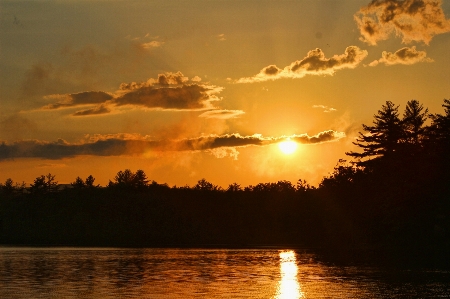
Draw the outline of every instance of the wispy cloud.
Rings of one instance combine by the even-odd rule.
[[[39,168],[58,168],[67,167],[67,165],[62,163],[42,163],[44,164],[40,164],[35,167]]]
[[[161,47],[164,43],[165,42],[159,41],[153,40],[155,41],[152,41],[140,44],[142,48],[150,50],[149,49],[157,48]]]
[[[312,107],[314,108],[318,108],[323,109],[323,112],[327,113],[337,111],[337,109],[323,105],[313,105]]]
[[[246,83],[261,82],[271,80],[275,80],[283,78],[301,78],[307,75],[333,75],[338,70],[347,68],[351,69],[356,67],[368,54],[367,50],[362,50],[356,46],[348,46],[343,55],[335,55],[330,58],[326,58],[324,53],[321,49],[317,48],[308,52],[306,57],[300,60],[294,62],[282,69],[279,68],[275,65],[270,65],[264,68],[256,75],[252,77],[239,78],[235,83]]]
[[[86,91],[88,92],[83,92],[71,94],[63,95],[52,95],[44,97],[46,99],[50,99],[50,100],[54,99],[58,100],[56,103],[50,104],[43,107],[43,109],[56,109],[70,107],[78,106],[95,104],[104,103],[114,98],[112,95],[105,92],[97,91]]]
[[[134,134],[124,134],[87,136],[86,140],[78,143],[68,143],[67,141],[60,139],[54,142],[41,141],[37,140],[26,140],[0,144],[0,160],[18,158],[32,158],[55,159],[67,158],[84,155],[101,156],[142,155],[150,151],[208,151],[219,157],[225,154],[237,157],[236,148],[250,146],[264,146],[280,142],[289,138],[296,142],[304,144],[317,144],[339,140],[344,137],[346,133],[330,130],[325,131],[313,136],[305,134],[276,137],[264,137],[259,134],[248,136],[242,136],[238,134],[211,135],[194,138],[172,140],[168,139],[160,140],[154,140],[147,136],[142,136]]]
[[[84,116],[93,115],[106,114],[110,112],[110,108],[109,110],[105,105],[102,104],[94,108],[78,111],[73,114],[73,116]]]
[[[226,40],[225,35],[226,34],[220,34],[217,36],[219,41],[225,41]]]
[[[397,64],[410,65],[421,62],[433,62],[432,58],[427,58],[426,55],[427,55],[425,51],[417,51],[415,46],[411,47],[412,48],[406,47],[402,48],[393,53],[385,51],[382,52],[382,57],[378,60],[372,61],[368,66],[375,66],[381,63],[389,66]]]
[[[440,0],[373,0],[366,6],[362,8],[353,16],[359,28],[361,35],[361,40],[371,45],[376,45],[378,41],[385,40],[394,34],[401,37],[403,43],[408,43],[414,41],[423,42],[427,45],[435,35],[448,32],[450,31],[450,21],[446,19],[442,9]]]
[[[199,117],[206,118],[226,119],[235,118],[240,116],[243,114],[245,114],[245,112],[241,110],[209,110],[211,111],[207,111],[199,115]]]

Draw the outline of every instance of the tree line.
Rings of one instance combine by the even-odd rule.
[[[433,168],[433,172],[447,167],[450,160],[448,156],[450,145],[450,100],[445,99],[443,105],[445,114],[429,114],[427,109],[416,100],[408,101],[402,117],[400,117],[399,106],[388,100],[374,116],[373,125],[362,125],[364,132],[360,132],[355,144],[362,152],[351,151],[345,154],[353,159],[346,164],[347,160],[341,159],[332,173],[320,182],[318,188],[354,181],[358,176],[375,172],[379,170],[384,171],[386,167],[393,167],[399,165],[405,169],[411,168],[423,159],[434,164],[441,164],[441,167]],[[180,187],[174,186],[173,188],[191,189],[210,191],[230,191],[283,192],[303,191],[317,189],[303,180],[298,180],[295,185],[288,181],[279,181],[275,183],[261,183],[244,187],[235,182],[224,188],[213,184],[202,178],[193,187],[185,186]],[[50,193],[60,190],[54,175],[49,173],[36,178],[32,184],[27,188],[25,183],[16,183],[10,178],[0,185],[0,189],[5,193],[22,193],[27,190],[32,193]],[[159,185],[168,189],[168,184],[159,184],[154,181],[150,181],[144,171],[140,169],[133,173],[129,168],[117,173],[113,180],[107,184],[106,188],[117,188],[144,189],[148,187]],[[85,179],[78,177],[69,185],[76,189],[101,187],[94,184],[95,178],[91,174]],[[427,119],[431,120],[430,125],[426,125]],[[417,173],[419,169],[412,170]]]
[[[365,125],[354,143],[357,150],[346,153],[350,160],[339,160],[334,170],[315,187],[302,180],[296,182],[282,181],[245,186],[233,183],[224,189],[202,178],[193,186],[170,187],[150,180],[143,170],[132,171],[128,169],[121,171],[103,188],[96,184],[92,174],[85,179],[78,177],[71,183],[71,188],[60,189],[54,175],[49,174],[37,177],[25,193],[25,184],[17,184],[8,178],[0,189],[0,243],[15,243],[150,246],[214,244],[292,244],[333,248],[364,247],[391,247],[450,250],[450,100],[443,100],[444,114],[432,114],[416,100],[410,100],[401,116],[398,106],[388,100],[377,112],[371,125]]]

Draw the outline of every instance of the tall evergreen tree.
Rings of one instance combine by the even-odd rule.
[[[388,157],[392,156],[400,148],[400,144],[403,134],[402,122],[399,117],[398,106],[396,106],[391,101],[387,101],[374,116],[373,126],[368,126],[363,124],[363,129],[366,133],[365,134],[360,132],[357,142],[352,143],[363,149],[363,153],[355,152],[347,152],[346,155],[357,158]]]
[[[405,131],[405,141],[411,144],[418,145],[424,137],[426,127],[424,127],[425,122],[427,119],[428,111],[427,107],[424,111],[423,105],[416,100],[408,101],[403,115],[403,123]]]
[[[444,104],[443,104],[445,115],[437,114],[430,114],[430,118],[432,119],[432,122],[430,130],[430,137],[433,141],[438,142],[446,146],[450,146],[450,100],[444,98]]]

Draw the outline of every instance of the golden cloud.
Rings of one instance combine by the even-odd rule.
[[[339,140],[344,137],[346,133],[329,130],[313,136],[305,134],[275,137],[264,137],[259,134],[247,136],[242,136],[238,133],[234,134],[200,136],[196,138],[154,140],[147,136],[143,136],[136,134],[124,134],[102,135],[86,136],[83,141],[76,143],[70,143],[64,140],[60,139],[54,142],[35,140],[26,140],[16,141],[8,144],[4,142],[0,144],[0,160],[19,158],[61,159],[84,155],[95,156],[112,156],[135,155],[142,155],[150,151],[205,151],[213,153],[217,157],[223,157],[227,155],[237,157],[237,153],[234,148],[253,146],[264,146],[280,142],[289,138],[296,142],[304,144],[317,144]]]
[[[423,42],[428,45],[434,35],[445,33],[450,31],[450,20],[447,20],[441,6],[441,0],[372,0],[369,5],[360,9],[354,16],[356,22],[361,34],[361,40],[371,45],[376,45],[378,41],[385,40],[394,34],[401,37],[403,43],[409,43],[413,41]]]
[[[239,78],[235,83],[246,83],[261,82],[271,80],[275,80],[283,78],[301,78],[307,75],[333,75],[338,70],[347,68],[352,69],[356,67],[368,54],[367,50],[362,50],[356,46],[348,46],[343,55],[335,55],[330,58],[326,58],[324,53],[321,49],[317,48],[308,52],[306,56],[302,59],[294,62],[282,69],[279,68],[275,65],[270,65],[264,68],[256,75],[252,77]]]
[[[394,52],[395,53],[384,51],[382,53],[382,58],[381,58],[370,63],[369,66],[375,66],[381,63],[389,66],[392,65],[401,64],[406,65],[410,65],[421,62],[433,62],[432,59],[426,57],[426,51],[417,51],[414,46],[410,48],[405,47]]]

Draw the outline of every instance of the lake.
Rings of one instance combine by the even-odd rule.
[[[316,254],[298,250],[270,249],[126,249],[104,248],[22,248],[0,247],[0,298],[144,298],[271,298],[275,299],[316,298],[450,298],[450,271],[441,269],[376,266],[363,263],[342,265],[326,261]]]

